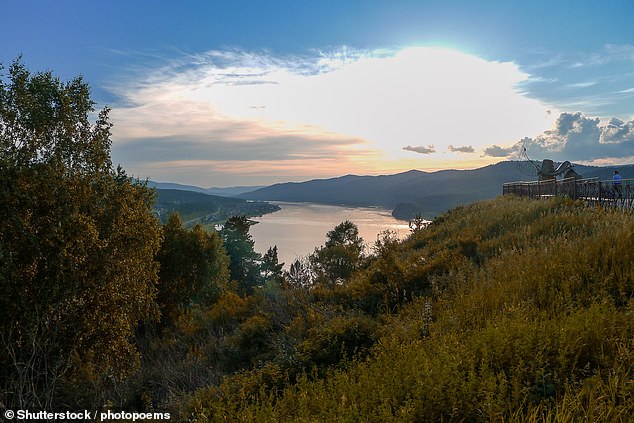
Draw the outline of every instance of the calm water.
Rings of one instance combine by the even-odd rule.
[[[281,207],[280,211],[253,219],[259,222],[251,227],[251,233],[255,242],[255,250],[263,254],[271,246],[277,245],[279,260],[285,263],[287,268],[296,258],[305,256],[313,252],[315,248],[324,244],[326,239],[326,233],[345,220],[350,220],[358,226],[360,235],[364,240],[367,246],[371,247],[377,239],[377,235],[384,230],[389,229],[395,231],[401,239],[410,233],[407,223],[393,218],[388,210],[376,208],[362,208],[335,206],[307,203],[273,202]]]

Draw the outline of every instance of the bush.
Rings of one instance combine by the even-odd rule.
[[[297,346],[306,363],[318,363],[322,370],[270,391],[250,388],[248,397],[237,395],[238,387],[200,403],[198,411],[225,409],[218,421],[361,421],[373,422],[466,421],[625,421],[633,414],[634,322],[631,317],[634,310],[634,216],[627,211],[594,209],[565,199],[538,201],[506,197],[453,210],[390,251],[371,260],[366,270],[355,273],[347,283],[328,289],[322,286],[311,291],[324,308],[318,318],[293,319],[294,330],[304,338]],[[359,305],[377,312],[375,319],[354,311]],[[391,291],[404,289],[409,293],[384,300]],[[397,308],[376,306],[377,301],[396,304]]]

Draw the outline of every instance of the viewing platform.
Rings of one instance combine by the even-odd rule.
[[[573,177],[564,179],[526,182],[522,181],[503,183],[503,195],[515,195],[537,199],[558,196],[564,196],[585,201],[587,204],[608,207],[634,208],[634,179],[623,179],[620,185],[616,185],[612,180],[601,180],[597,178],[577,179]]]

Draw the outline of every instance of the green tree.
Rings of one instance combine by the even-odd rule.
[[[254,242],[249,232],[251,224],[246,216],[235,216],[228,219],[224,225],[220,233],[230,260],[230,275],[231,279],[238,282],[238,288],[245,293],[250,293],[254,287],[262,284],[260,272],[260,268],[262,256],[254,250]]]
[[[153,259],[160,246],[161,234],[157,220],[152,216],[153,191],[127,177],[121,169],[113,170],[110,158],[110,125],[107,108],[101,111],[93,124],[89,119],[94,110],[88,87],[80,77],[65,84],[48,72],[32,75],[18,59],[0,79],[0,293],[0,401],[8,407],[52,409],[60,382],[71,384],[82,375],[95,383],[122,378],[132,370],[139,359],[131,339],[138,322],[157,316],[155,297],[158,266]]]
[[[356,225],[350,221],[344,221],[332,230],[327,233],[327,240],[324,246],[319,248],[309,257],[314,270],[317,275],[318,280],[327,281],[331,283],[339,283],[347,278],[360,266],[363,256],[364,245],[363,240],[359,235],[358,229]]]
[[[157,258],[160,264],[157,302],[161,310],[162,317],[167,322],[181,307],[196,303],[209,305],[217,299],[223,287],[227,285],[229,277],[228,264],[228,259],[220,238],[216,232],[207,232],[202,226],[197,225],[192,229],[185,229],[178,214],[171,214],[163,228],[164,234],[164,240]]]
[[[262,269],[262,275],[265,281],[273,280],[278,282],[282,280],[283,276],[283,269],[284,263],[279,263],[278,252],[277,245],[269,248],[262,258],[261,271]]]

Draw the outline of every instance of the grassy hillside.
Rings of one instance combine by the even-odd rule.
[[[629,421],[634,412],[634,216],[628,212],[590,208],[565,199],[538,201],[506,197],[451,210],[401,243],[387,243],[377,246],[375,256],[347,282],[328,288],[314,286],[310,292],[311,304],[303,314],[278,327],[278,333],[297,334],[310,320],[320,322],[282,355],[260,362],[250,371],[228,377],[219,386],[199,390],[188,402],[183,414],[195,421],[320,422],[522,421]],[[312,354],[314,365],[297,372],[297,359]],[[341,360],[322,359],[329,352]]]

